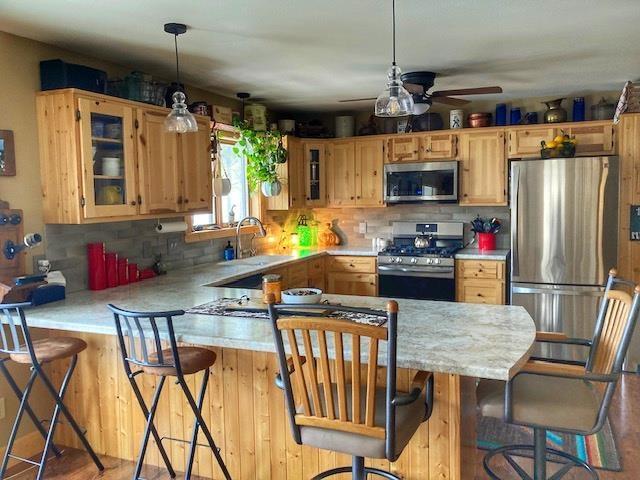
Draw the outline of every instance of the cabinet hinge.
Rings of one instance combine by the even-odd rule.
[[[139,128],[139,120],[136,118],[134,121],[134,128],[137,129]]]
[[[81,113],[79,109],[76,109],[76,121],[80,121],[81,119]]]
[[[80,200],[81,207],[84,207],[86,205],[86,201],[84,196],[82,196]]]

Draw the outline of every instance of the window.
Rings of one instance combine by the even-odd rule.
[[[195,214],[190,219],[193,232],[187,234],[186,240],[191,241],[221,236],[225,236],[225,228],[228,232],[230,228],[230,212],[233,207],[234,217],[233,222],[237,222],[246,216],[250,214],[251,205],[246,177],[246,159],[233,153],[233,146],[237,139],[229,126],[222,131],[218,131],[220,146],[221,173],[223,178],[229,178],[231,185],[231,190],[228,195],[220,197],[213,197],[212,214]],[[212,161],[212,168],[216,168]]]

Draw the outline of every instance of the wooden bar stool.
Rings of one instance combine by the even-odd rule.
[[[208,381],[210,368],[217,361],[214,351],[198,347],[178,347],[173,326],[173,317],[184,315],[182,310],[159,312],[137,312],[124,310],[110,304],[108,308],[113,312],[125,371],[135,395],[146,418],[146,425],[133,479],[139,480],[150,435],[152,434],[169,473],[173,479],[176,475],[161,439],[153,423],[166,377],[176,377],[176,383],[180,385],[196,419],[190,442],[189,458],[185,472],[185,480],[190,479],[194,460],[198,433],[201,428],[226,480],[231,480],[231,477],[210,432],[201,414]],[[149,408],[145,402],[135,377],[143,373],[158,376],[160,379]],[[186,383],[184,376],[203,371],[204,373],[202,385],[196,402]],[[170,348],[162,348],[161,333],[169,342]],[[159,319],[166,325],[166,330],[161,331],[158,324]],[[132,365],[137,369],[133,372]]]
[[[77,363],[77,355],[88,347],[82,339],[70,337],[58,337],[32,341],[24,312],[29,303],[19,304],[0,304],[0,312],[2,316],[2,322],[8,326],[7,331],[0,325],[1,344],[0,353],[5,355],[0,360],[0,369],[12,390],[20,401],[19,406],[10,435],[0,470],[0,479],[4,478],[10,457],[31,464],[38,468],[37,479],[43,478],[50,448],[57,457],[62,454],[54,444],[53,440],[60,413],[63,414],[100,471],[105,469],[87,440],[83,432],[63,402],[69,381]],[[45,440],[44,447],[40,462],[36,462],[12,454],[12,449],[25,411]],[[35,380],[39,377],[55,401],[55,406],[47,431],[36,416],[28,402]],[[45,363],[72,357],[70,363],[59,390],[57,390],[42,368]],[[31,374],[23,391],[21,391],[5,365],[7,361],[30,365]]]
[[[364,480],[374,475],[392,480],[401,480],[398,476],[382,470],[365,467],[364,457],[396,461],[421,424],[430,418],[433,406],[433,374],[419,370],[412,381],[410,392],[398,391],[396,387],[397,320],[398,304],[389,300],[386,312],[368,309],[320,304],[308,305],[277,305],[271,293],[268,300],[280,371],[275,384],[284,390],[290,425],[295,443],[352,455],[352,465],[332,469],[316,475],[312,480],[318,480],[345,473],[351,472],[353,480]],[[387,326],[366,325],[344,318],[320,318],[309,314],[310,310],[330,310],[375,316],[387,321]],[[379,351],[382,344],[386,344],[386,383],[383,387],[376,384]],[[301,309],[301,316],[279,317],[278,310],[289,310]],[[283,336],[286,336],[291,354],[287,361]],[[335,369],[331,364],[331,356],[335,357]],[[365,351],[366,364],[360,358]]]

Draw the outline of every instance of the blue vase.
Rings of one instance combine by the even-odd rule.
[[[572,121],[585,121],[585,102],[584,97],[575,97],[573,101],[573,114]]]
[[[510,125],[519,125],[522,119],[521,109],[518,107],[514,108],[512,108],[510,112]]]
[[[507,108],[506,104],[502,103],[496,105],[495,114],[495,125],[498,126],[504,126],[506,125],[507,113]]]

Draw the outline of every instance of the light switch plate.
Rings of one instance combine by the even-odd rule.
[[[170,256],[177,255],[179,246],[179,240],[176,238],[168,238],[167,241],[167,254]]]
[[[365,222],[360,222],[359,225],[359,233],[362,234],[366,234],[367,232],[367,223]]]

